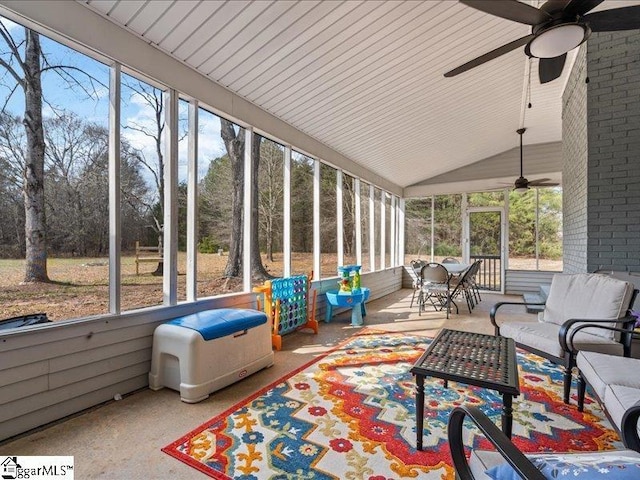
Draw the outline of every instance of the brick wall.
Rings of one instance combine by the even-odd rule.
[[[587,70],[589,81],[587,88],[588,172],[588,192],[587,219],[588,225],[587,270],[591,271],[600,267],[622,269],[640,270],[640,36],[637,31],[592,34],[587,47]]]
[[[572,193],[563,195],[563,264],[565,273],[582,273],[587,271],[587,154],[587,86],[585,82],[586,76],[586,47],[584,44],[580,49],[563,95],[563,191]]]

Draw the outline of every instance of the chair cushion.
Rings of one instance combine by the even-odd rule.
[[[605,402],[605,390],[607,386],[613,384],[640,389],[640,374],[630,374],[630,372],[640,372],[640,359],[630,358],[587,351],[580,351],[576,358],[576,363],[578,368],[585,379],[593,388],[599,399]]]
[[[560,325],[570,319],[576,318],[591,319],[617,319],[625,316],[631,299],[634,287],[631,283],[599,274],[557,274],[554,275],[542,317],[543,321]],[[613,339],[614,333],[606,330],[592,329],[591,334]]]
[[[621,430],[623,417],[626,411],[640,401],[640,388],[618,385],[608,385],[605,389],[604,397],[603,401],[610,416],[613,423]],[[640,428],[637,429],[640,435]]]
[[[538,455],[526,455],[547,479],[570,478],[578,477],[583,480],[601,479],[624,480],[630,480],[640,478],[640,453],[630,450],[623,450],[619,451],[606,451],[583,453],[546,454]],[[502,463],[485,471],[488,477],[495,480],[520,480],[521,478],[508,463]]]
[[[553,324],[534,322],[505,322],[500,327],[500,335],[510,338],[513,338],[516,343],[541,351],[559,358],[563,358],[564,354],[558,338],[560,326]],[[613,355],[621,355],[623,352],[623,346],[615,340],[599,336],[589,334],[582,331],[576,334],[574,340],[574,344],[577,348],[606,353]]]

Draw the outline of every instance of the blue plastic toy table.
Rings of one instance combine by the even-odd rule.
[[[344,307],[352,309],[351,318],[351,325],[355,326],[359,326],[363,325],[363,316],[366,316],[366,310],[365,303],[368,299],[370,294],[370,288],[362,287],[359,293],[339,293],[339,290],[331,290],[326,292],[327,306],[325,317],[325,323],[329,323],[333,315],[333,307]]]

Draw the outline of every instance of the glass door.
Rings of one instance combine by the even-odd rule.
[[[476,277],[476,282],[481,290],[504,292],[504,280],[503,253],[504,237],[504,217],[502,208],[474,208],[467,211],[465,228],[466,232],[465,246],[466,246],[465,256],[470,264],[478,260],[482,261],[479,271]]]

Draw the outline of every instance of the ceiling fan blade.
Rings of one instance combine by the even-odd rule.
[[[541,84],[547,83],[559,77],[562,73],[566,58],[566,52],[565,54],[552,58],[540,58],[538,67],[539,71],[539,78]]]
[[[452,77],[467,71],[475,67],[494,59],[528,43],[528,41],[535,36],[531,34],[528,35],[497,48],[474,59],[444,74],[445,77]]]
[[[558,12],[563,11],[566,7],[573,0],[547,0],[539,9],[551,15]]]
[[[591,10],[603,2],[605,0],[571,0],[564,9],[564,13],[568,15],[583,15]]]
[[[490,0],[460,0],[460,2],[466,5],[489,14],[502,18],[533,26],[542,23],[551,19],[551,16],[546,12],[516,0],[504,0],[500,1]]]
[[[589,23],[591,30],[595,32],[618,31],[640,29],[640,6],[630,6],[596,12],[587,15],[583,18]]]
[[[557,186],[560,184],[557,182],[553,182],[549,180],[552,180],[547,178],[543,178],[541,179],[533,180],[529,182],[529,186]]]

